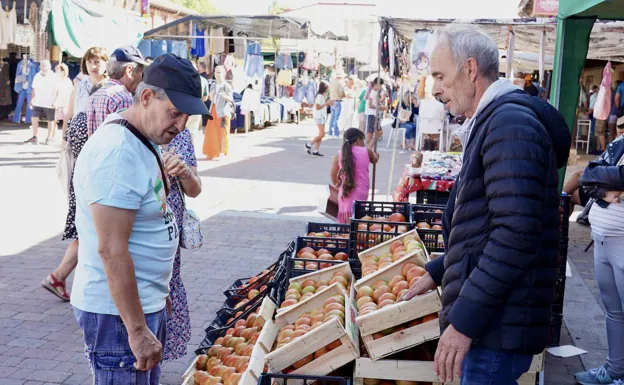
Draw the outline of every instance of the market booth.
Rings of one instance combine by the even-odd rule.
[[[567,0],[559,2],[556,47],[551,101],[562,114],[572,133],[576,124],[576,115],[580,90],[579,81],[586,59],[598,56],[605,58],[622,58],[621,38],[622,24],[615,20],[624,20],[624,0]],[[565,172],[565,167],[560,171],[561,186]]]
[[[298,121],[303,102],[296,97],[297,93],[293,86],[301,71],[309,69],[308,63],[315,63],[318,68],[318,62],[307,58],[308,52],[292,56],[292,51],[281,50],[271,44],[270,49],[266,39],[303,40],[319,36],[312,30],[310,21],[304,18],[269,15],[249,16],[191,15],[146,32],[138,47],[146,57],[156,57],[164,53],[170,52],[205,64],[208,75],[212,74],[214,67],[218,65],[224,66],[227,73],[227,79],[233,85],[237,119],[232,119],[231,126],[232,130],[243,128],[248,131],[251,126],[262,127],[275,123]],[[343,40],[344,36],[324,36],[324,39]]]

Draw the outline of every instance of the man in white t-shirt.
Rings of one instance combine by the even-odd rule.
[[[381,125],[379,119],[384,110],[383,104],[381,98],[382,87],[384,83],[382,79],[375,79],[371,85],[371,89],[366,100],[365,114],[366,116],[366,129],[367,135],[366,140],[367,146],[372,149],[374,148],[374,144],[378,139],[381,132]]]
[[[137,86],[132,107],[110,114],[85,144],[76,162],[73,176],[76,199],[76,225],[80,242],[71,300],[77,320],[83,332],[86,351],[95,378],[93,383],[101,385],[116,385],[125,384],[150,385],[159,384],[160,366],[167,325],[166,305],[175,254],[179,243],[179,229],[173,212],[167,202],[168,176],[186,176],[190,169],[176,156],[160,155],[160,145],[168,144],[178,134],[184,130],[189,116],[210,114],[202,99],[200,76],[189,61],[170,54],[163,54],[145,69],[142,82]]]
[[[48,126],[48,135],[45,144],[49,144],[52,139],[54,131],[57,127],[55,119],[55,106],[53,105],[57,95],[59,80],[57,75],[51,71],[51,65],[49,61],[43,60],[40,65],[40,70],[33,79],[30,105],[32,109],[32,126],[33,136],[26,143],[38,144],[37,136],[39,127],[39,119],[44,116],[46,117]]]

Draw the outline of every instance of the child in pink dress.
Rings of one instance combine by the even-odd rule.
[[[333,185],[339,189],[338,203],[339,207],[338,222],[347,224],[350,223],[354,201],[359,200],[367,200],[370,186],[369,173],[369,168],[370,164],[376,164],[380,156],[365,146],[365,136],[363,132],[356,128],[350,128],[344,132],[344,140],[342,148],[334,158],[332,164],[330,176]]]

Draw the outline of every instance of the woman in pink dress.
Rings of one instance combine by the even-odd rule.
[[[370,186],[369,171],[370,164],[376,164],[380,156],[365,146],[365,136],[363,132],[356,128],[350,128],[344,132],[344,140],[342,148],[333,159],[330,176],[333,185],[339,189],[338,203],[339,207],[338,220],[339,223],[350,223],[354,201],[359,200],[367,200]]]

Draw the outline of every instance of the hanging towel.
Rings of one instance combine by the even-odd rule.
[[[597,96],[597,100],[594,107],[593,117],[598,120],[608,120],[609,118],[611,107],[611,83],[612,81],[611,64],[612,63],[608,62],[603,71],[603,76],[599,91]]]

